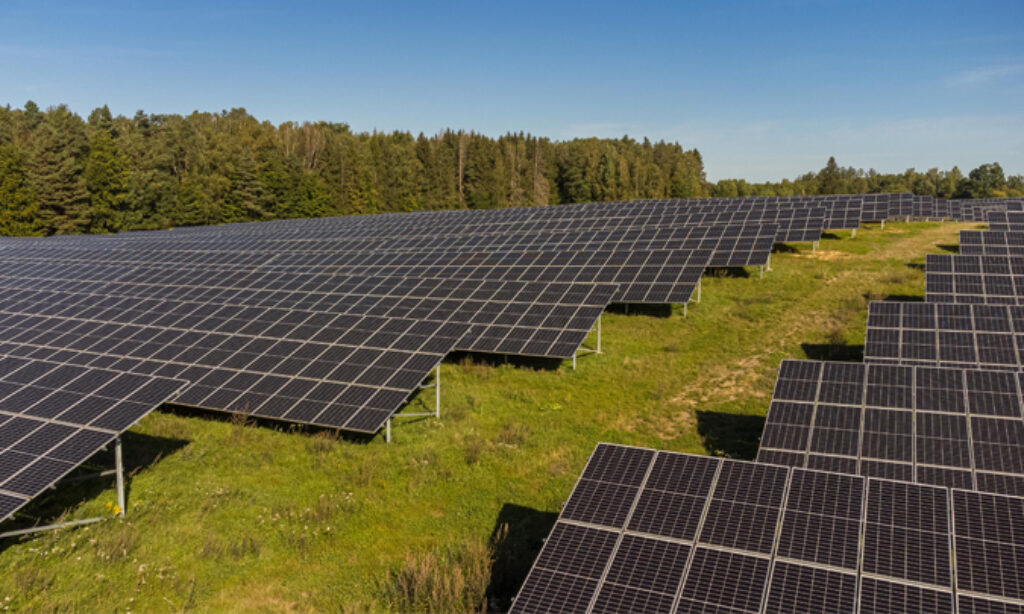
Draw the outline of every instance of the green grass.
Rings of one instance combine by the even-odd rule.
[[[711,273],[704,278],[702,303],[691,305],[686,319],[678,306],[667,316],[606,312],[603,322],[603,354],[581,356],[577,370],[540,368],[540,363],[493,365],[462,358],[442,366],[443,418],[396,420],[392,444],[379,437],[364,442],[207,416],[153,413],[125,437],[127,464],[133,468],[127,518],[0,543],[0,609],[43,611],[456,611],[506,608],[595,444],[603,441],[747,458],[754,456],[779,361],[788,357],[858,359],[863,340],[867,302],[889,296],[923,296],[923,255],[957,243],[957,231],[972,225],[915,223],[875,226],[821,241],[817,254],[804,245],[772,255],[772,270],[761,280],[752,267],[748,277]],[[116,497],[108,482],[63,489],[31,509],[49,515],[68,507],[68,519],[105,514]],[[432,407],[433,390],[424,391],[408,411]]]

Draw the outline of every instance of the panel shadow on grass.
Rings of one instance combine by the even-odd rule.
[[[708,455],[747,460],[753,460],[756,456],[765,421],[763,416],[707,411],[697,411],[697,430]]]
[[[864,345],[849,345],[838,343],[810,344],[805,343],[800,346],[809,360],[818,360],[858,362],[863,362],[864,350]]]
[[[478,365],[490,367],[497,367],[503,365],[510,365],[515,367],[539,371],[552,371],[560,369],[564,360],[560,358],[527,356],[463,351],[454,351],[445,356],[444,363],[457,363],[469,366]]]
[[[611,303],[605,310],[610,313],[625,314],[632,316],[635,315],[641,315],[659,318],[668,318],[672,316],[672,304],[652,303]]]
[[[772,248],[772,253],[800,253],[800,249],[792,245],[785,243],[775,243]]]
[[[115,475],[91,477],[87,479],[75,479],[91,474],[112,469],[114,465],[113,443],[108,450],[100,451],[69,474],[65,480],[36,498],[12,518],[0,525],[1,532],[51,524],[58,521],[65,512],[73,509],[84,502],[95,499],[108,489],[115,487],[116,481]],[[157,463],[160,459],[170,455],[187,445],[189,441],[177,438],[161,437],[132,432],[127,432],[121,435],[122,441],[127,515],[131,515],[131,479],[136,473]],[[19,540],[30,540],[38,534],[0,540],[0,553]]]
[[[704,272],[704,276],[718,278],[749,278],[751,273],[744,267],[707,267]]]
[[[528,573],[558,517],[558,513],[542,511],[511,503],[507,503],[502,506],[495,523],[491,538],[494,550],[489,584],[486,592],[489,612],[506,612]]]
[[[232,412],[178,404],[168,402],[160,406],[159,410],[163,413],[189,418],[195,418],[215,422],[224,422],[233,424],[241,428],[264,428],[269,430],[314,436],[321,433],[325,433],[340,440],[360,444],[367,444],[376,438],[381,432],[371,434],[352,431],[345,431],[337,428],[293,422],[242,412]],[[398,411],[400,412],[412,403],[407,401]]]
[[[925,298],[923,295],[888,294],[884,295],[878,295],[870,293],[865,293],[861,295],[869,302],[878,300],[896,302],[924,302]]]
[[[936,244],[936,247],[944,251],[952,253],[960,253],[960,245],[940,244]]]

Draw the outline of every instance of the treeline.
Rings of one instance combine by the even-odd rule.
[[[1006,177],[998,163],[984,164],[964,176],[958,168],[886,174],[839,166],[832,157],[822,170],[776,183],[748,183],[740,178],[707,183],[700,153],[673,143],[597,138],[556,141],[521,133],[492,138],[470,132],[448,130],[437,135],[353,132],[346,124],[325,122],[275,125],[255,119],[243,109],[183,116],[136,113],[133,117],[113,116],[106,106],[93,110],[85,121],[63,105],[42,110],[30,100],[21,110],[0,106],[0,235],[44,235],[60,233],[97,233],[283,218],[454,208],[477,209],[625,199],[716,196],[722,197],[887,192],[911,192],[949,198],[1024,195],[1024,179],[1019,175]]]
[[[933,168],[921,173],[912,168],[898,174],[881,174],[872,169],[868,171],[851,167],[839,167],[833,156],[820,171],[807,173],[795,179],[778,182],[749,183],[741,179],[721,180],[705,188],[709,195],[717,197],[766,196],[783,196],[825,194],[893,193],[906,192],[945,198],[983,198],[1024,196],[1024,176],[1018,175],[1007,177],[999,163],[984,164],[972,170],[965,176],[956,165],[951,170],[943,171]]]
[[[63,105],[43,110],[30,101],[21,109],[0,106],[0,235],[45,235],[59,233],[96,233],[282,218],[453,208],[491,208],[605,200],[703,196],[705,185],[702,156],[675,143],[584,138],[562,142],[520,133],[491,138],[470,132],[448,131],[432,136],[392,133],[359,133],[340,123],[273,124],[259,121],[242,109],[184,116],[137,113],[132,117],[113,116],[105,105],[91,112],[86,121]]]

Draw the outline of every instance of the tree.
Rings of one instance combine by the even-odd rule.
[[[840,170],[834,157],[830,157],[826,165],[819,173],[817,179],[818,187],[817,194],[837,194],[842,193],[843,182]]]
[[[89,152],[85,160],[84,177],[89,196],[90,206],[85,218],[84,232],[115,232],[125,228],[129,177],[127,160],[114,137],[112,120],[109,109],[105,106],[96,110],[90,115],[89,124],[92,134],[89,140]]]
[[[30,183],[39,203],[39,213],[44,231],[48,234],[81,232],[87,225],[89,197],[83,174],[83,160],[87,147],[83,123],[79,117],[73,114],[64,106],[49,109],[35,132],[31,158],[28,166]]]
[[[961,182],[960,196],[964,196],[972,198],[985,198],[1005,196],[1006,181],[1002,167],[997,163],[981,165],[970,172],[966,181]]]
[[[41,234],[40,220],[37,201],[30,187],[22,155],[14,144],[0,145],[0,234],[11,236],[31,236]]]

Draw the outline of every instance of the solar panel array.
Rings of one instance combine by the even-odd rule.
[[[179,380],[39,360],[0,356],[0,522],[9,518],[31,500],[50,487],[179,390],[185,383]]]
[[[514,602],[511,612],[726,612],[730,613],[851,612],[1014,612],[1024,608],[1024,582],[1020,572],[1024,554],[1024,502],[1022,498],[843,474],[613,445],[598,444]]]
[[[426,212],[258,223],[105,236],[0,240],[0,352],[18,377],[57,364],[71,386],[103,373],[134,384],[121,386],[122,399],[93,394],[75,400],[74,391],[33,384],[34,393],[76,407],[114,402],[121,422],[83,423],[70,437],[98,428],[105,443],[162,400],[367,433],[377,433],[451,350],[565,358],[573,356],[609,302],[684,303],[690,300],[706,267],[764,266],[776,241],[817,241],[825,228],[855,228],[862,220],[990,214],[1016,210],[1015,203],[992,201],[952,204],[897,193],[892,195],[722,199],[670,199],[487,211]],[[31,441],[15,437],[39,418],[20,414],[43,407],[13,388],[4,414],[0,432],[14,448],[4,450],[3,510],[29,496],[16,481],[37,472],[36,486],[61,472],[35,470],[46,463],[24,455],[73,425],[51,420],[66,409],[52,404]],[[47,458],[51,468],[67,469],[82,459]]]

